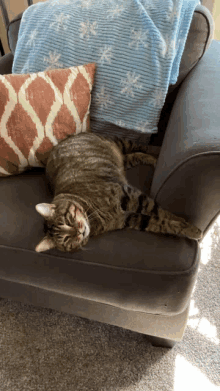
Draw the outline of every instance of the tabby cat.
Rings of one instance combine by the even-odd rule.
[[[54,194],[54,198],[51,204],[44,203],[36,205],[36,209],[45,219],[45,236],[35,249],[38,252],[45,251],[54,248],[64,251],[71,252],[81,248],[88,242],[89,237],[113,230],[128,228],[157,233],[181,235],[194,239],[201,239],[201,231],[183,219],[162,209],[159,205],[146,195],[129,184],[125,176],[125,169],[141,163],[156,165],[156,158],[146,153],[146,148],[130,140],[115,138],[111,139],[92,133],[82,133],[69,136],[53,148],[48,158],[46,172],[52,190]]]

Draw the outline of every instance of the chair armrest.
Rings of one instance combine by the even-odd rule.
[[[0,73],[1,75],[10,74],[12,73],[12,69],[13,59],[14,58],[12,53],[8,53],[1,58],[0,59]]]
[[[182,84],[175,100],[163,142],[157,166],[155,171],[150,194],[163,207],[193,223],[205,233],[216,218],[220,211],[220,42],[213,40],[205,55],[190,73]]]

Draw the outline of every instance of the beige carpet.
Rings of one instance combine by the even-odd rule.
[[[220,390],[220,237],[220,217],[203,241],[202,246],[202,259],[197,282],[191,301],[191,309],[187,327],[183,340],[172,349],[168,349],[152,347],[143,335],[112,326],[107,325],[51,310],[34,307],[3,299],[0,300],[0,391],[136,391],[215,391]]]

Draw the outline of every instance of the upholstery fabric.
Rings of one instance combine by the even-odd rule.
[[[219,214],[220,208],[220,123],[219,118],[220,96],[220,69],[219,65],[220,51],[220,41],[213,40],[206,54],[183,82],[175,101],[160,153],[151,188],[151,196],[163,207],[189,220],[205,233]]]
[[[32,171],[22,173],[18,176],[9,176],[0,180],[0,192],[1,196],[0,211],[0,279],[5,279],[48,291],[48,296],[60,292],[67,296],[88,300],[91,304],[96,303],[109,305],[117,308],[135,311],[140,311],[145,313],[169,315],[175,315],[181,313],[187,308],[198,271],[199,259],[199,247],[196,241],[169,235],[160,235],[128,229],[113,231],[91,238],[83,251],[78,251],[74,253],[67,253],[54,249],[50,250],[45,253],[36,253],[35,246],[42,239],[44,219],[35,209],[35,205],[40,202],[51,202],[53,197],[49,190],[43,168],[37,168]],[[132,184],[139,176],[139,167],[135,167],[129,180]]]
[[[70,134],[89,131],[89,116],[91,97],[91,92],[94,80],[95,68],[95,64],[88,64],[82,66],[23,75],[10,75],[0,76],[0,99],[1,103],[0,114],[0,176],[20,173],[29,167],[43,167],[46,163],[48,155],[53,146]]]
[[[0,59],[0,75],[9,74],[11,74],[12,70],[13,58],[13,54],[10,52],[6,54],[1,58]]]
[[[170,84],[175,84],[178,77],[180,62],[195,8],[200,0],[171,0],[163,1],[127,0],[125,5],[122,0],[109,1],[89,0],[49,0],[45,2],[40,2],[26,9],[22,17],[15,54],[12,73],[25,73],[36,72],[51,68],[67,67],[87,62],[95,62],[97,66],[96,80],[92,94],[91,111],[91,118],[112,123],[142,133],[156,133],[160,114]]]

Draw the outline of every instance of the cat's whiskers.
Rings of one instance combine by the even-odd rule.
[[[100,210],[96,210],[91,213],[89,214],[91,215],[88,215],[89,220],[90,219],[92,215],[96,213],[98,216],[98,211]]]
[[[76,197],[80,199],[88,205],[88,210],[89,208],[94,209],[93,205],[91,205],[93,204],[87,201],[87,200],[82,197],[78,195],[74,194],[74,197]]]

